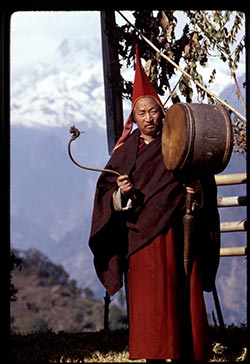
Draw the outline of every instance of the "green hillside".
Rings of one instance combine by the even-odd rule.
[[[14,253],[17,259],[21,258],[21,265],[12,271],[12,283],[17,291],[15,301],[11,302],[11,331],[17,333],[27,333],[48,330],[55,332],[61,331],[75,333],[93,331],[98,331],[104,329],[104,301],[95,299],[90,287],[83,291],[78,288],[74,280],[70,280],[68,274],[61,265],[56,265],[40,252],[35,250],[21,251],[15,250]],[[109,308],[109,324],[111,329],[118,329],[125,325],[123,323],[126,319],[126,312],[111,301]]]

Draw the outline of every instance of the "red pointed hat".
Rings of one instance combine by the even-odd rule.
[[[138,44],[136,44],[136,60],[135,69],[134,84],[132,96],[132,110],[126,122],[125,123],[123,131],[121,136],[115,145],[114,150],[121,146],[127,138],[131,132],[133,127],[133,110],[136,103],[139,99],[146,96],[150,96],[154,98],[161,107],[164,113],[164,107],[157,93],[155,88],[149,79],[145,72],[143,67],[142,67],[140,58]]]
[[[152,83],[151,83],[142,66],[139,54],[139,48],[137,43],[136,45],[136,61],[135,72],[134,85],[132,99],[132,109],[133,109],[137,100],[145,96],[150,96],[154,97],[159,104],[163,107],[162,103],[157,93],[155,88]]]

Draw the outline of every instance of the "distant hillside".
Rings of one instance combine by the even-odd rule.
[[[63,331],[70,332],[98,331],[104,329],[104,301],[94,299],[94,295],[91,289],[80,290],[77,286],[75,280],[69,280],[69,275],[61,265],[55,265],[44,255],[36,250],[30,250],[26,251],[14,250],[15,257],[22,259],[21,268],[12,270],[12,282],[17,290],[16,296],[17,300],[11,303],[11,330],[15,332],[26,333],[34,331],[43,331],[49,329],[55,332]],[[115,329],[121,327],[123,322],[126,318],[125,312],[115,304],[111,303],[109,317],[110,328]]]

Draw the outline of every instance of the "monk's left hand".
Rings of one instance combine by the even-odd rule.
[[[196,180],[191,182],[187,185],[186,186],[186,191],[191,194],[195,194],[199,192],[201,188],[201,185],[200,180]]]

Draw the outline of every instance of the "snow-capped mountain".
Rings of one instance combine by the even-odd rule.
[[[35,66],[30,72],[19,77],[12,75],[11,80],[11,245],[15,248],[22,249],[37,248],[56,263],[61,263],[73,279],[77,280],[79,286],[91,288],[97,296],[103,296],[104,290],[97,279],[94,271],[91,252],[88,247],[88,239],[96,179],[99,173],[83,170],[74,165],[68,156],[67,147],[71,136],[69,132],[70,126],[74,125],[83,132],[77,140],[72,143],[72,152],[76,160],[81,164],[102,168],[109,157],[107,144],[102,57],[99,43],[93,39],[87,43],[79,41],[71,42],[65,38],[53,58]],[[246,321],[245,304],[245,273],[244,258],[222,258],[218,278],[218,288],[226,322],[240,323]],[[224,173],[245,172],[244,157],[234,156]],[[222,211],[222,219],[240,220],[245,218],[245,210],[235,208],[233,217],[231,211]],[[226,243],[244,245],[244,232],[241,237],[230,234],[225,237]],[[245,186],[237,186],[236,190],[229,188],[226,193],[245,194]],[[126,105],[124,105],[124,114],[126,115]]]
[[[23,125],[31,127],[59,127],[67,125],[73,122],[82,123],[86,126],[105,128],[105,114],[104,93],[102,71],[102,60],[99,47],[91,42],[89,43],[77,41],[72,45],[65,39],[56,52],[54,59],[51,59],[49,63],[44,62],[35,66],[31,72],[18,79],[12,78],[11,117],[11,121],[12,125]]]
[[[72,44],[65,39],[58,49],[54,59],[37,65],[31,72],[17,79],[12,78],[11,91],[11,244],[21,249],[37,248],[46,254],[57,263],[61,262],[72,276],[80,285],[87,286],[93,277],[92,257],[87,246],[87,242],[95,184],[98,174],[82,170],[75,166],[70,159],[67,150],[68,143],[71,137],[70,126],[74,125],[84,132],[71,146],[72,155],[80,163],[102,168],[108,158],[107,141],[105,130],[105,106],[101,56],[98,52],[98,47],[93,43],[88,44],[77,41]]]

